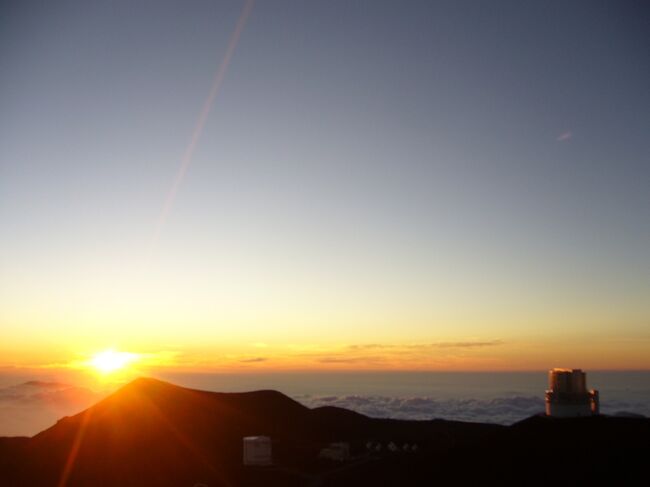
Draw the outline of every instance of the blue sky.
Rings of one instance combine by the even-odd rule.
[[[102,341],[137,343],[164,321],[165,345],[182,336],[227,336],[227,341],[363,342],[370,332],[387,342],[446,340],[577,340],[597,334],[648,344],[650,273],[650,112],[649,9],[641,2],[418,2],[359,1],[349,2],[257,1],[250,14],[162,231],[151,246],[157,221],[244,3],[240,1],[32,2],[3,2],[0,13],[0,258],[0,321],[10,343],[28,344],[35,338],[60,348],[86,330]]]

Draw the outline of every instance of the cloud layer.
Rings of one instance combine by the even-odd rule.
[[[499,397],[488,399],[437,399],[430,397],[405,397],[347,395],[343,396],[315,396],[304,395],[294,397],[308,407],[335,406],[353,410],[371,417],[417,420],[441,419],[476,422],[488,422],[508,425],[544,411],[544,399],[538,396],[523,396]],[[602,413],[613,414],[625,411],[648,415],[650,411],[647,404],[631,401],[608,401]]]
[[[31,436],[51,426],[62,417],[78,413],[101,399],[103,396],[87,389],[56,382],[30,381],[21,384],[0,389],[0,436]]]

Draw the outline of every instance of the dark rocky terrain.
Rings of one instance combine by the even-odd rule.
[[[263,486],[496,485],[649,485],[647,461],[650,456],[650,419],[606,416],[558,420],[538,415],[508,427],[490,424],[443,421],[411,421],[374,419],[343,409],[328,407],[310,409],[278,392],[218,393],[192,390],[152,379],[138,379],[80,414],[65,418],[32,438],[0,438],[0,486],[197,486]],[[274,466],[250,468],[242,466],[242,436],[265,435],[272,437]],[[319,450],[334,440],[351,444],[352,460],[336,463],[318,459]],[[391,441],[397,444],[418,444],[417,452],[389,452],[385,447]],[[380,442],[385,446],[380,452],[367,453],[366,442]]]

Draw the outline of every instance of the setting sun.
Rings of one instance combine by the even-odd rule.
[[[111,349],[97,353],[90,361],[90,365],[100,372],[105,374],[117,371],[122,369],[138,359],[138,355],[133,353],[116,351]]]

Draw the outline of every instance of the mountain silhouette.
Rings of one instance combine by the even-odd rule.
[[[595,468],[602,480],[619,468],[630,482],[640,476],[650,434],[650,420],[637,418],[582,418],[567,421],[535,416],[510,427],[489,424],[456,422],[439,420],[409,421],[371,418],[337,407],[308,408],[276,391],[269,390],[241,393],[218,393],[188,389],[153,379],[144,378],[136,380],[79,414],[61,419],[54,425],[31,438],[0,438],[0,486],[180,486],[313,485],[427,485],[432,478],[461,483],[483,479],[483,485],[499,478],[501,482],[524,478],[529,486],[553,476],[553,462],[566,466],[565,453],[576,466],[578,480],[589,479],[589,468]],[[242,466],[242,437],[264,435],[272,438],[274,467],[252,468]],[[333,465],[318,459],[320,449],[334,441],[345,441],[351,445],[354,460],[344,465]],[[385,447],[391,442],[400,446],[418,444],[417,453],[390,453]],[[367,442],[384,445],[384,451],[369,454],[366,449]]]

